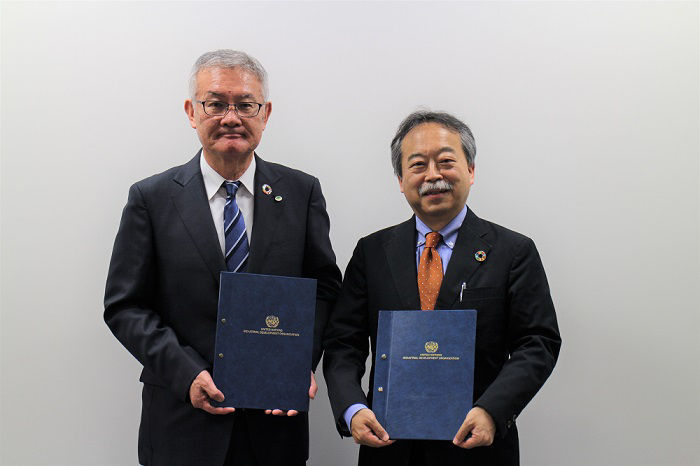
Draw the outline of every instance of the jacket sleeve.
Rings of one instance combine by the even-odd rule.
[[[326,204],[318,179],[314,179],[309,199],[306,232],[306,238],[303,269],[303,276],[317,279],[317,293],[314,338],[312,357],[312,369],[315,371],[322,355],[322,337],[331,309],[337,298],[341,282],[341,274],[336,264],[336,260],[329,237],[330,223],[326,208]]]
[[[164,323],[157,307],[155,292],[158,283],[154,234],[148,206],[141,188],[136,183],[130,189],[127,203],[123,211],[120,226],[115,241],[106,284],[104,319],[115,336],[144,367],[183,401],[187,400],[191,383],[199,372],[208,368],[209,364],[192,348],[179,340],[174,330]]]
[[[527,237],[517,247],[509,269],[507,296],[508,313],[507,336],[509,357],[496,378],[474,404],[487,410],[494,420],[499,434],[504,436],[522,410],[542,386],[552,371],[558,357],[561,341],[556,317],[544,269],[534,243]]]
[[[361,380],[364,374],[366,360],[369,354],[369,343],[367,301],[367,289],[364,258],[362,248],[362,240],[360,240],[347,267],[339,298],[329,318],[324,339],[325,351],[323,369],[331,405],[337,428],[341,435],[351,435],[342,416],[348,407],[357,403],[368,405],[368,401],[361,387]]]

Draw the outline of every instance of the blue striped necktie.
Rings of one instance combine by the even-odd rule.
[[[240,181],[233,182],[225,181],[224,184],[227,194],[224,212],[225,258],[228,270],[232,272],[245,272],[249,254],[249,245],[243,216],[236,202],[235,197],[237,191],[240,186]]]

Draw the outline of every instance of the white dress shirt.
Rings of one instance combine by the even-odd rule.
[[[200,157],[200,165],[207,197],[222,252],[225,255],[224,217],[224,209],[226,201],[226,189],[222,186],[225,181],[240,181],[241,185],[236,193],[235,199],[239,208],[242,212],[249,244],[251,243],[251,236],[253,224],[254,204],[254,177],[256,166],[256,162],[254,156],[249,166],[243,174],[238,180],[227,180],[214,170],[208,163],[202,154]]]

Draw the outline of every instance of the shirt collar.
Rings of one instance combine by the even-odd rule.
[[[439,232],[442,237],[442,241],[451,249],[453,249],[456,241],[459,230],[467,214],[467,206],[465,205],[463,209],[446,225]],[[421,246],[425,244],[425,236],[432,231],[417,215],[416,217],[416,229],[418,233],[417,243],[417,247]]]
[[[203,155],[200,155],[200,165],[208,200],[211,200],[216,193],[222,188],[222,184],[227,180],[223,177],[210,166]],[[256,166],[256,161],[254,156],[249,166],[238,181],[240,181],[242,186],[249,192],[251,196],[254,196],[254,177]]]

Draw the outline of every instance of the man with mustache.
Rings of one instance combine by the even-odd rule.
[[[340,275],[329,239],[329,220],[319,181],[310,175],[261,159],[255,152],[271,112],[265,69],[256,59],[240,51],[219,50],[203,54],[194,64],[190,82],[190,97],[183,104],[190,123],[203,147],[189,162],[132,185],[115,242],[106,288],[104,319],[119,341],[142,363],[143,401],[138,449],[139,462],[144,465],[178,466],[209,465],[261,466],[304,465],[308,456],[308,419],[306,413],[225,408],[212,406],[212,400],[224,401],[210,374],[213,364],[220,271],[225,271],[312,278],[317,279],[316,323],[312,367],[317,365],[321,356],[321,338],[327,315],[340,287]],[[316,383],[311,373],[309,397],[316,396]],[[273,379],[260,383],[281,383]]]
[[[380,231],[359,240],[347,268],[340,295],[329,320],[325,337],[324,373],[338,430],[343,435],[351,435],[360,445],[359,464],[363,466],[472,465],[519,465],[518,436],[514,420],[543,384],[555,365],[561,342],[556,317],[543,267],[534,244],[529,238],[480,218],[465,205],[469,190],[474,181],[475,142],[471,132],[465,124],[450,114],[422,111],[409,115],[401,124],[391,144],[392,161],[399,187],[416,216],[403,223]],[[442,309],[477,309],[477,319],[473,407],[465,416],[463,424],[452,441],[392,440],[371,411],[372,393],[365,396],[360,385],[370,348],[375,353],[378,311],[420,309],[427,312]],[[373,387],[374,369],[372,365],[369,387]]]

